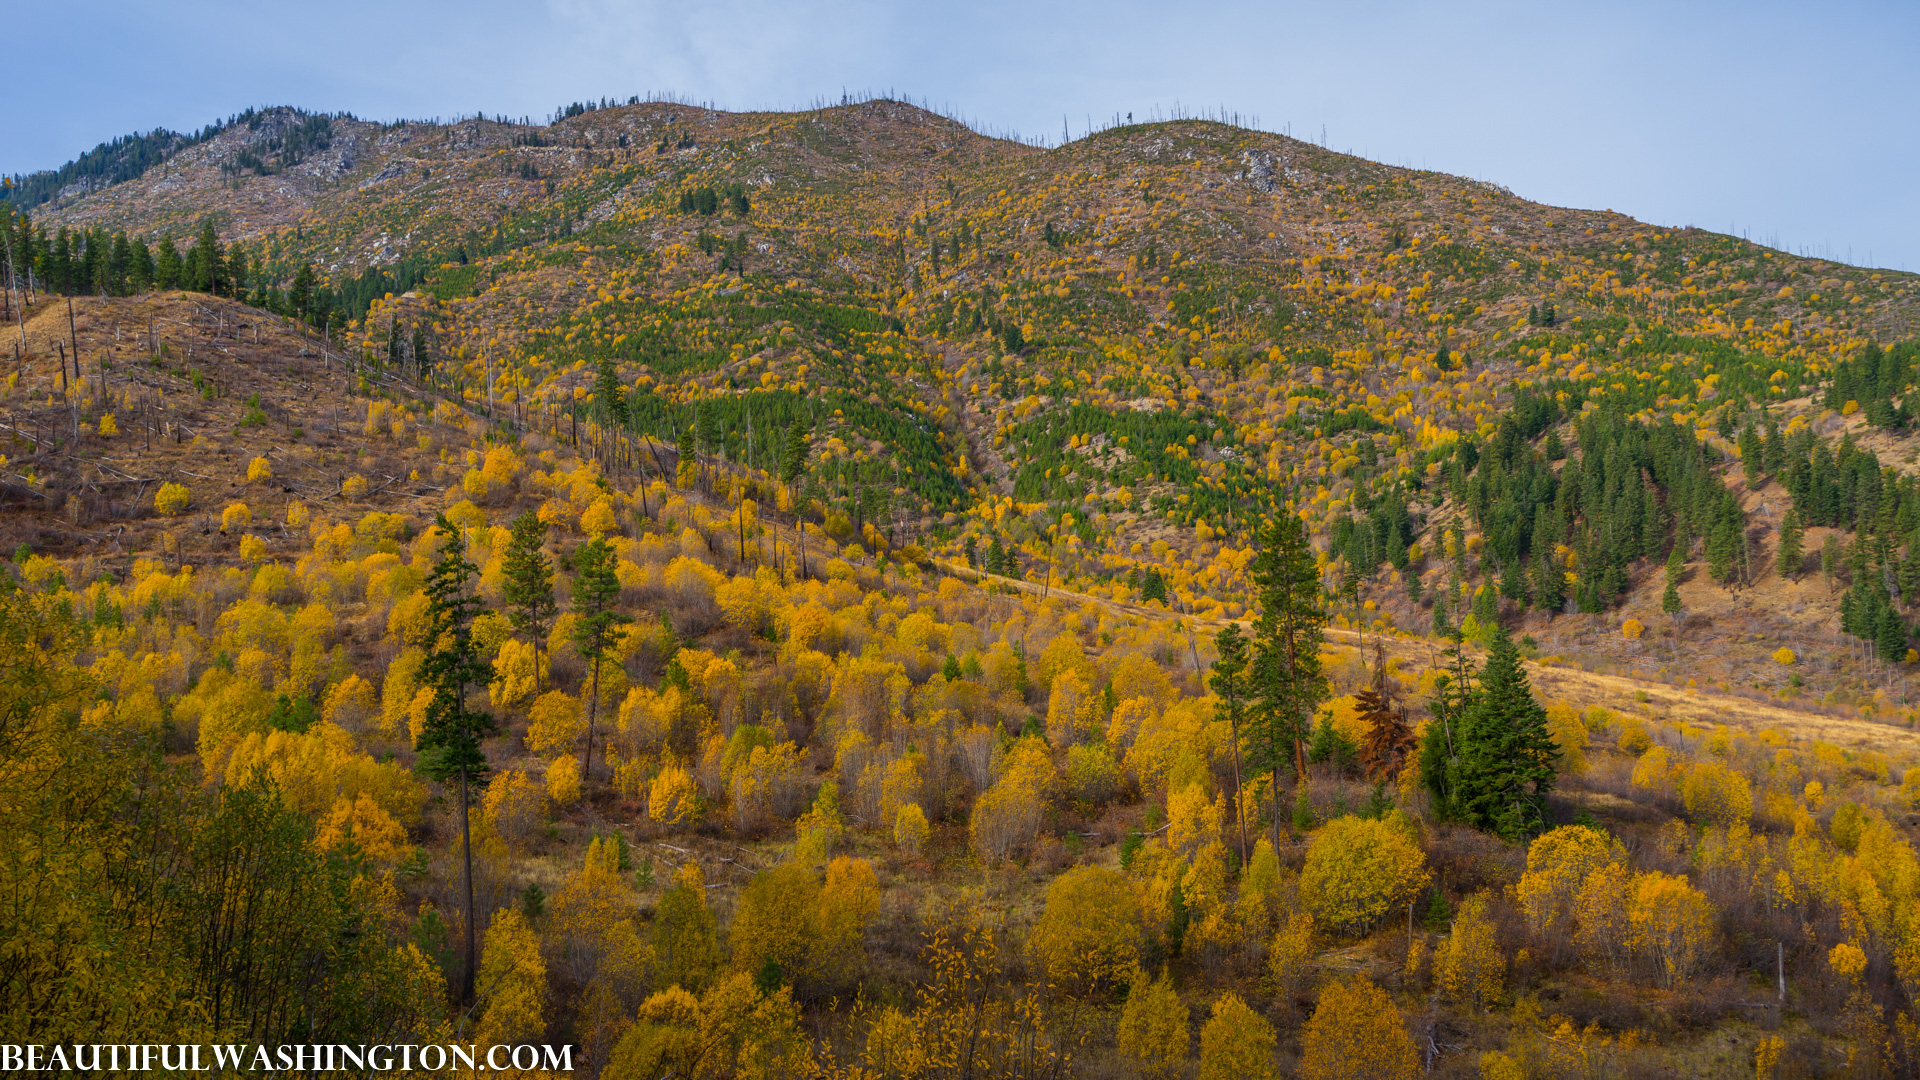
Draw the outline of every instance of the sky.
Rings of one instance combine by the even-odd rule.
[[[1544,204],[1618,211],[1651,223],[1735,233],[1785,250],[1878,267],[1920,271],[1920,63],[1920,3],[1651,2],[1578,3],[1225,0],[1204,6],[1122,0],[948,4],[734,0],[464,0],[460,3],[341,0],[325,5],[193,0],[106,0],[87,7],[83,40],[69,5],[22,5],[6,19],[12,41],[66,44],[8,49],[11,85],[30,88],[0,115],[0,173],[53,168],[107,138],[156,126],[188,131],[251,106],[286,104],[383,120],[480,113],[543,117],[569,101],[662,93],[730,109],[803,108],[850,93],[912,99],[985,129],[1059,141],[1116,117],[1230,111],[1247,122],[1381,161],[1487,179]]]

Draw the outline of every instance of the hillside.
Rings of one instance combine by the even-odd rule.
[[[1387,167],[1279,136],[1197,121],[1121,126],[1051,149],[992,139],[907,104],[873,101],[802,113],[728,114],[661,102],[574,108],[554,123],[380,124],[274,108],[37,181],[31,221],[14,218],[0,421],[0,624],[31,693],[23,742],[0,726],[0,844],[81,815],[47,850],[102,906],[74,922],[200,957],[199,891],[162,910],[118,903],[152,882],[100,874],[92,849],[167,843],[216,881],[230,834],[277,845],[269,892],[351,947],[314,979],[337,1005],[305,1030],[353,1041],[446,1034],[463,987],[458,797],[418,747],[433,715],[428,580],[455,539],[473,563],[474,636],[490,681],[463,699],[499,720],[474,808],[482,1037],[572,1044],[599,1075],[950,1075],[934,1065],[965,1031],[990,1033],[978,1075],[1184,1075],[1232,1028],[1291,1074],[1319,1077],[1315,1047],[1355,1016],[1398,1019],[1369,1037],[1446,1076],[1754,1075],[1821,1076],[1849,1052],[1910,1069],[1916,806],[1912,606],[1920,591],[1920,445],[1913,438],[1915,280],[1595,212],[1542,206],[1480,181]],[[1363,689],[1384,691],[1428,743],[1448,732],[1454,633],[1473,667],[1524,670],[1563,757],[1537,827],[1507,832],[1471,816],[1421,754],[1384,774],[1362,767]],[[1260,614],[1255,561],[1271,521],[1301,520],[1328,628],[1328,695],[1304,770],[1262,773],[1216,682],[1223,630]],[[39,1041],[101,1032],[111,1011],[60,956],[27,949],[21,972],[61,972],[66,1012],[0,1013]],[[557,611],[534,629],[507,621],[516,526],[554,563]],[[194,979],[237,988],[238,1037],[292,1038],[272,978],[201,967]],[[1373,843],[1364,911],[1329,900],[1325,861]],[[614,625],[598,669],[583,649],[596,551]],[[169,797],[102,809],[79,795],[152,786]],[[22,899],[20,925],[61,941],[56,911]],[[192,1013],[198,983],[129,988]],[[247,947],[289,957],[318,946],[293,933]],[[1090,911],[1112,909],[1099,941],[1073,936]]]

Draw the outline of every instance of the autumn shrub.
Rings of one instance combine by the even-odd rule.
[[[1450,935],[1435,952],[1435,975],[1444,996],[1458,1002],[1487,1005],[1499,1000],[1505,982],[1505,962],[1499,950],[1486,896],[1480,893],[1463,902],[1455,916]]]
[[[586,730],[586,721],[578,700],[562,691],[551,690],[537,698],[530,709],[526,738],[529,749],[542,756],[552,756],[572,751]]]
[[[1201,1032],[1199,1080],[1278,1080],[1279,1074],[1274,1061],[1277,1036],[1272,1025],[1248,1006],[1236,994],[1226,993],[1214,1002],[1211,1016]]]
[[[895,843],[902,853],[912,857],[919,857],[929,834],[929,826],[925,813],[916,802],[902,805],[897,813],[893,836]]]
[[[1753,808],[1751,786],[1746,776],[1736,770],[1714,761],[1693,761],[1680,770],[1678,787],[1689,817],[1696,821],[1711,825],[1744,825],[1750,820]]]
[[[1361,974],[1334,982],[1325,988],[1303,1033],[1300,1080],[1410,1080],[1421,1072],[1413,1043],[1391,998]]]
[[[154,509],[160,514],[166,516],[175,516],[183,512],[188,508],[190,501],[189,489],[183,485],[172,482],[165,482],[159,487],[154,500]]]
[[[1574,920],[1574,904],[1590,876],[1602,867],[1626,862],[1625,850],[1621,843],[1596,828],[1569,826],[1551,830],[1534,839],[1528,847],[1526,867],[1515,890],[1534,934],[1543,941],[1554,942],[1567,939]]]
[[[741,892],[736,905],[730,940],[734,969],[756,974],[767,965],[774,964],[787,980],[797,982],[811,977],[818,961],[820,884],[809,867],[790,862],[756,873]]]
[[[578,802],[581,794],[581,767],[579,759],[568,753],[556,759],[548,767],[545,780],[546,793],[549,799],[558,806],[570,806]]]
[[[1349,816],[1336,818],[1313,834],[1300,880],[1301,897],[1319,925],[1338,935],[1360,934],[1413,899],[1429,880],[1424,852],[1409,834],[1409,824],[1397,816],[1380,820]]]
[[[1713,904],[1684,877],[1651,870],[1634,876],[1627,908],[1630,950],[1664,986],[1672,986],[1688,981],[1715,952],[1717,941],[1717,916]]]
[[[1144,932],[1132,887],[1124,875],[1104,867],[1080,866],[1065,871],[1048,884],[1044,911],[1027,938],[1028,953],[1053,986],[1076,993],[1092,993],[1125,979],[1138,963]]]
[[[1268,946],[1268,974],[1277,992],[1290,993],[1299,989],[1308,977],[1315,954],[1315,940],[1312,917],[1304,912],[1290,913]]]
[[[1149,980],[1143,971],[1132,974],[1126,1002],[1121,1012],[1116,1034],[1118,1046],[1135,1064],[1142,1075],[1160,1078],[1175,1073],[1185,1062],[1191,1042],[1189,1011],[1164,970],[1158,979]]]

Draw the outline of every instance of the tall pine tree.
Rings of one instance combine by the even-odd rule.
[[[617,627],[632,620],[613,607],[621,588],[617,573],[617,552],[603,537],[596,536],[575,550],[572,610],[577,617],[573,630],[572,640],[580,657],[589,664],[590,674],[589,720],[582,776],[589,778],[600,685],[600,675]]]
[[[1212,666],[1208,683],[1221,703],[1221,711],[1229,723],[1233,750],[1235,820],[1238,826],[1242,864],[1246,864],[1248,853],[1247,838],[1241,794],[1241,755],[1240,734],[1245,718],[1245,710],[1249,693],[1247,640],[1237,623],[1230,623],[1216,636],[1215,643],[1218,657]]]
[[[1249,667],[1250,708],[1248,712],[1249,756],[1252,766],[1268,771],[1272,777],[1273,841],[1278,847],[1282,800],[1279,796],[1281,768],[1292,765],[1297,779],[1305,779],[1307,742],[1315,712],[1328,695],[1328,682],[1321,669],[1320,652],[1327,616],[1322,606],[1322,588],[1303,521],[1285,512],[1265,530],[1250,570],[1262,607],[1254,628]]]
[[[527,635],[535,654],[536,691],[540,688],[539,649],[557,609],[553,587],[552,564],[544,549],[548,526],[532,511],[525,511],[512,522],[509,541],[503,559],[502,597],[506,606],[506,617],[515,631]]]
[[[468,706],[469,690],[488,682],[493,673],[472,636],[472,624],[484,606],[472,587],[478,568],[464,556],[464,535],[441,513],[434,526],[445,538],[426,585],[431,649],[421,668],[421,682],[432,694],[416,747],[421,772],[440,783],[457,782],[460,808],[464,890],[465,964],[461,1001],[472,1002],[478,961],[470,838],[471,791],[489,772],[489,764],[480,742],[498,731],[492,715]]]

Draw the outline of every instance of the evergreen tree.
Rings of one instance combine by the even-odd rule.
[[[1683,537],[1674,544],[1670,551],[1664,569],[1664,580],[1668,586],[1675,585],[1684,578],[1686,565],[1685,550],[1688,545],[1687,540]]]
[[[1777,571],[1780,577],[1790,580],[1796,579],[1804,556],[1804,530],[1800,522],[1797,510],[1790,510],[1782,520],[1777,552]]]
[[[1255,622],[1250,661],[1248,727],[1251,765],[1271,772],[1274,843],[1278,845],[1280,822],[1280,774],[1282,767],[1291,764],[1299,780],[1306,776],[1305,743],[1312,730],[1312,718],[1329,691],[1321,669],[1320,652],[1326,620],[1318,572],[1303,521],[1287,512],[1266,528],[1250,570],[1262,611]]]
[[[144,238],[137,238],[132,241],[131,280],[132,289],[136,292],[146,292],[153,284],[156,270],[153,252]]]
[[[155,257],[154,286],[160,290],[170,290],[180,288],[182,283],[182,260],[171,236],[166,236],[161,242]]]
[[[316,280],[315,271],[312,262],[304,262],[296,273],[287,298],[294,317],[303,321],[309,321],[312,311],[312,303]]]
[[[589,664],[590,673],[589,717],[586,749],[581,777],[589,778],[599,695],[600,675],[604,660],[612,646],[616,628],[632,620],[614,607],[621,588],[617,573],[617,552],[603,537],[594,537],[577,549],[574,555],[574,572],[571,608],[577,619],[573,627],[572,641],[580,657]]]
[[[458,781],[464,878],[466,942],[461,1001],[472,1001],[478,962],[470,837],[471,792],[487,775],[489,764],[480,742],[498,731],[492,715],[468,706],[469,689],[488,683],[493,673],[472,636],[472,624],[484,605],[471,586],[479,571],[464,555],[464,535],[442,514],[437,517],[434,528],[445,538],[425,586],[431,650],[420,668],[420,681],[432,694],[416,747],[420,772],[439,783]]]
[[[1874,640],[1879,658],[1890,664],[1904,660],[1908,647],[1908,629],[1890,603],[1880,607],[1876,621]]]
[[[694,426],[690,425],[681,431],[677,446],[677,483],[682,487],[690,487],[697,474],[698,462],[696,454]]]
[[[1142,599],[1152,601],[1167,602],[1167,593],[1164,575],[1160,572],[1158,567],[1148,569],[1141,586]]]
[[[596,406],[606,424],[614,428],[624,430],[630,417],[629,404],[621,384],[613,358],[603,355],[598,364],[593,392]]]
[[[1763,443],[1756,425],[1750,423],[1741,430],[1737,445],[1742,461],[1747,489],[1756,491],[1763,483],[1765,468],[1765,459]]]
[[[1513,841],[1540,832],[1545,826],[1544,799],[1554,784],[1559,751],[1547,728],[1546,713],[1533,696],[1514,643],[1504,629],[1494,630],[1486,668],[1460,716],[1456,756],[1450,778],[1454,805],[1464,821]]]
[[[805,469],[810,453],[810,435],[806,425],[796,417],[789,429],[781,460],[781,480],[790,487]]]
[[[190,290],[218,295],[222,284],[221,276],[224,265],[221,248],[211,219],[206,219],[203,223],[197,239],[187,254],[184,286]]]
[[[1541,547],[1536,549],[1534,575],[1534,605],[1551,615],[1557,613],[1563,608],[1565,601],[1566,572],[1550,549]]]
[[[1435,694],[1427,703],[1433,720],[1426,725],[1420,748],[1420,777],[1431,793],[1436,814],[1444,820],[1455,816],[1453,781],[1464,709],[1472,697],[1474,668],[1464,649],[1463,639],[1455,632],[1450,634],[1451,643],[1445,652],[1449,669],[1435,678]]]
[[[1243,804],[1241,796],[1241,755],[1240,732],[1245,719],[1245,709],[1249,694],[1248,669],[1248,643],[1238,623],[1230,623],[1216,636],[1215,643],[1218,657],[1212,666],[1208,684],[1220,701],[1220,714],[1229,722],[1233,751],[1235,819],[1238,825],[1242,865],[1246,865],[1248,850],[1245,822],[1240,810]]]
[[[979,565],[979,555],[977,538],[970,533],[963,542],[963,551],[966,562],[969,568],[978,570]]]
[[[544,549],[549,526],[532,511],[525,511],[512,522],[509,542],[504,553],[502,595],[509,623],[515,631],[526,635],[534,650],[537,691],[540,684],[540,648],[558,608],[554,597],[552,564]]]
[[[1523,609],[1527,607],[1530,599],[1527,578],[1520,562],[1517,560],[1508,564],[1503,573],[1500,585],[1501,596],[1511,601]]]
[[[1677,589],[1677,581],[1669,579],[1666,584],[1663,591],[1661,601],[1661,608],[1664,613],[1670,616],[1676,616],[1682,609],[1683,605]]]

